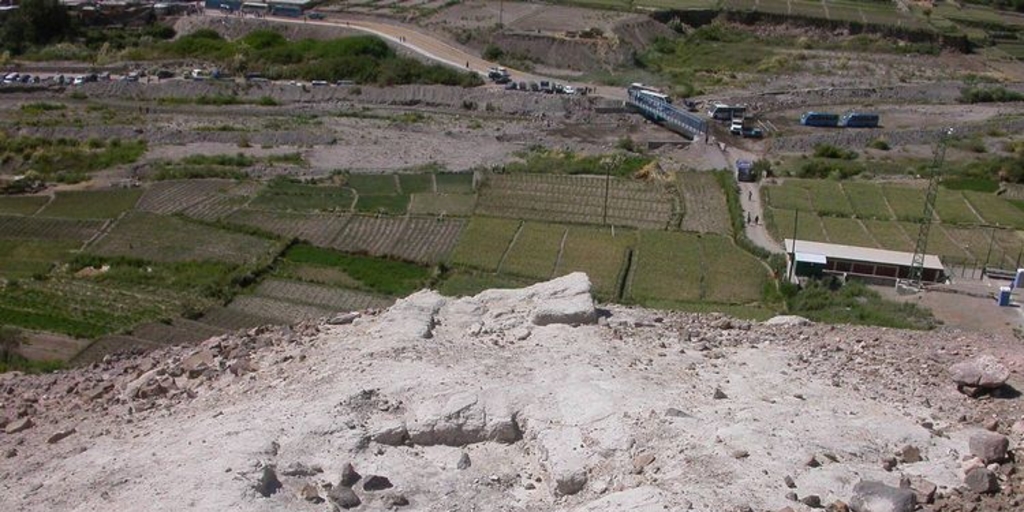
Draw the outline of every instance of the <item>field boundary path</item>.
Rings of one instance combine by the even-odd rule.
[[[756,218],[760,222],[754,223],[745,223],[745,233],[748,239],[757,246],[774,253],[783,253],[784,249],[781,244],[773,239],[766,228],[767,224],[761,197],[761,181],[751,183],[739,183],[740,201],[744,214],[749,215],[752,220]]]
[[[429,59],[460,69],[472,71],[486,77],[489,69],[500,65],[451,45],[439,39],[409,27],[390,23],[385,23],[331,16],[322,20],[309,20],[269,16],[260,20],[280,23],[317,26],[336,27],[367,32],[382,38],[393,44],[402,46]],[[588,83],[576,83],[571,84],[578,87],[589,87],[594,95],[617,99],[625,99],[625,89]],[[552,79],[508,67],[514,81],[539,81]],[[211,9],[203,11],[207,16],[232,18],[232,16]]]

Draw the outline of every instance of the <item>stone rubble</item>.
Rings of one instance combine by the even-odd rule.
[[[485,502],[496,509],[577,511],[704,510],[906,512],[1007,511],[1024,509],[1024,476],[1017,469],[1017,449],[1024,433],[1024,406],[1005,389],[1020,385],[1021,359],[999,353],[1001,369],[977,355],[998,352],[986,338],[948,329],[922,333],[863,327],[823,325],[792,319],[757,324],[716,314],[665,313],[620,306],[596,307],[585,274],[575,274],[520,290],[493,290],[460,300],[420,291],[387,310],[284,327],[264,327],[218,336],[191,347],[171,347],[144,354],[117,354],[87,367],[45,375],[0,374],[0,416],[3,420],[0,500],[21,511],[55,510],[73,495],[86,507],[131,510],[144,490],[173,484],[192,486],[217,510],[358,509],[468,510]],[[176,510],[180,497],[149,493],[154,510]],[[957,387],[997,384],[978,399],[963,395]],[[74,469],[108,463],[102,475],[88,479]],[[85,487],[104,490],[107,499],[81,492]],[[138,483],[127,488],[117,483],[127,478]]]

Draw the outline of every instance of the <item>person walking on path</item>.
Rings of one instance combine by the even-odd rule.
[[[746,223],[749,225],[751,222],[751,216],[749,212],[747,212],[746,219]]]
[[[758,225],[759,225],[759,216],[755,216],[755,218],[754,223]]]
[[[752,191],[748,191],[748,201],[752,201]]]

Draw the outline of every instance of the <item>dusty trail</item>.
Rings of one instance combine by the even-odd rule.
[[[322,20],[307,20],[268,16],[264,20],[277,23],[337,27],[363,31],[380,37],[390,42],[407,48],[425,57],[456,68],[467,69],[481,75],[486,76],[489,69],[499,65],[446,43],[434,37],[407,26],[353,19],[334,17]],[[619,88],[581,82],[571,82],[574,87],[589,87],[593,92],[590,94],[616,99],[625,99],[625,91]],[[508,67],[513,81],[554,81],[552,78],[534,74]],[[215,11],[207,11],[204,15],[218,17],[231,17]]]

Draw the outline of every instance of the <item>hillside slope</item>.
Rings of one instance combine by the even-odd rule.
[[[92,367],[43,376],[0,375],[3,420],[0,497],[5,510],[310,510],[495,510],[515,511],[734,510],[811,510],[787,493],[811,503],[850,502],[859,480],[877,480],[896,486],[904,476],[920,491],[923,479],[938,486],[938,501],[924,510],[960,510],[975,498],[963,488],[962,456],[971,453],[967,440],[994,417],[1016,447],[1022,401],[999,391],[981,401],[957,393],[946,367],[982,350],[998,354],[1011,369],[1010,384],[1020,386],[1019,359],[1008,342],[954,331],[915,333],[873,328],[820,326],[797,320],[752,324],[714,315],[666,313],[617,306],[595,311],[585,274],[574,274],[521,290],[494,290],[456,301],[423,290],[381,313],[348,314],[291,329],[257,329],[139,356],[112,356]],[[980,510],[1010,510],[1020,503],[1020,472],[999,479],[1003,491],[980,499]],[[1001,475],[1015,468],[1010,461],[994,468]]]

